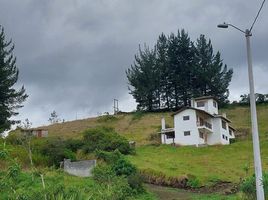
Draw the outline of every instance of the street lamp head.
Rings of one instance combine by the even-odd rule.
[[[217,25],[218,28],[228,28],[228,24],[224,23],[222,24]]]

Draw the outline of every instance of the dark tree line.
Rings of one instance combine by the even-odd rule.
[[[264,103],[268,103],[268,94],[255,93],[255,99],[256,103],[260,104]],[[249,104],[250,102],[250,95],[248,94],[242,94],[244,95],[240,95],[240,99],[239,102],[234,101],[233,104],[238,104],[236,103],[243,104]]]
[[[219,51],[214,54],[211,41],[206,39],[202,34],[194,43],[190,38],[188,34],[183,29],[176,34],[172,33],[167,36],[162,33],[159,37],[154,48],[150,49],[146,44],[143,49],[139,45],[139,50],[135,57],[134,62],[126,72],[129,83],[130,94],[132,94],[138,104],[136,109],[141,110],[152,111],[164,109],[171,110],[190,104],[190,99],[194,97],[203,96],[216,96],[222,104],[228,101],[229,92],[228,87],[232,77],[233,71],[223,64]]]

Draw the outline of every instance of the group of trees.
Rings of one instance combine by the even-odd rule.
[[[151,49],[145,45],[143,50],[140,46],[139,51],[135,56],[135,60],[133,64],[126,72],[130,87],[129,88],[130,92],[133,96],[138,104],[136,109],[151,111],[162,109],[170,110],[179,108],[183,105],[189,105],[191,98],[201,96],[207,96],[211,95],[217,97],[221,103],[226,103],[229,94],[228,87],[232,77],[233,71],[223,64],[219,51],[214,54],[211,41],[206,39],[204,35],[200,35],[196,42],[191,41],[189,36],[183,29],[176,34],[172,33],[167,36],[162,33],[159,37],[154,48]]]
[[[256,103],[268,103],[268,94],[255,93],[255,99]],[[240,99],[239,102],[234,101],[233,104],[239,103],[240,104],[249,104],[250,102],[250,95],[248,94],[242,94],[244,95],[240,95]]]

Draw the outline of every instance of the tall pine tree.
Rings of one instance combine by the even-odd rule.
[[[15,89],[14,86],[18,79],[19,72],[16,65],[16,58],[13,54],[14,46],[11,41],[6,41],[4,29],[1,25],[0,27],[0,134],[4,131],[9,129],[11,125],[16,123],[17,121],[9,119],[13,116],[18,114],[17,109],[20,108],[27,97],[24,87],[23,87],[18,90]]]
[[[228,100],[229,92],[228,87],[232,77],[233,72],[232,68],[228,70],[226,64],[224,66],[219,52],[214,54],[212,45],[210,40],[207,41],[204,35],[199,35],[201,36],[197,39],[196,48],[196,55],[197,63],[195,67],[195,74],[196,80],[194,88],[195,88],[195,93],[194,91],[195,96],[213,96],[217,97],[220,103],[224,103]]]
[[[161,104],[160,108],[167,108],[168,110],[171,109],[172,105],[171,100],[172,102],[172,94],[170,78],[170,69],[168,63],[168,40],[166,36],[162,33],[159,37],[157,41],[156,48],[156,64],[159,71],[159,75],[160,79],[159,83],[160,85],[161,100]]]
[[[139,46],[139,54],[135,55],[135,59],[134,63],[126,72],[130,87],[129,88],[130,92],[133,96],[138,104],[138,110],[145,110],[151,111],[159,109],[160,101],[159,75],[159,71],[156,65],[156,53],[154,49],[152,50],[145,46],[145,48],[143,51]]]

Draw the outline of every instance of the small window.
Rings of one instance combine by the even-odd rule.
[[[198,102],[197,103],[197,107],[204,107],[205,106],[205,102],[204,101],[200,101]]]
[[[184,131],[184,136],[190,136],[190,131]]]
[[[226,123],[223,119],[222,122],[222,128],[226,130]]]
[[[190,116],[183,116],[183,120],[185,121],[190,119]]]
[[[228,137],[226,135],[225,139],[228,141]]]
[[[229,135],[232,136],[232,129],[231,131],[229,127]]]
[[[222,138],[225,139],[225,135],[222,135]]]
[[[199,137],[203,139],[204,137],[204,133],[200,132],[199,133]]]
[[[217,107],[217,102],[215,101],[213,101],[213,105],[216,109]]]

